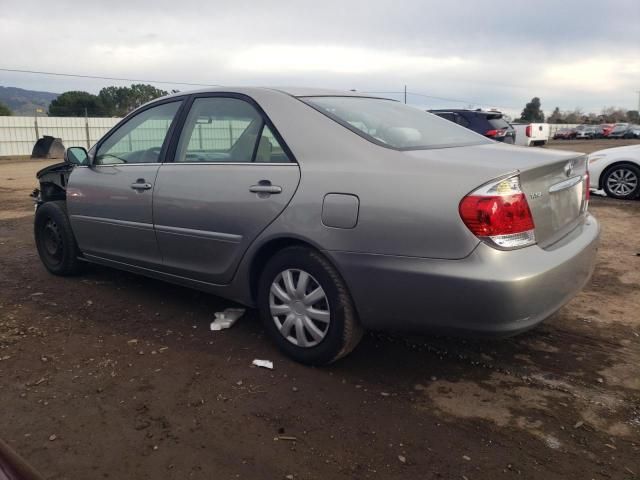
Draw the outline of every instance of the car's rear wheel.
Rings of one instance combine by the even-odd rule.
[[[38,208],[35,215],[34,232],[37,250],[42,262],[49,272],[63,276],[76,274],[81,270],[82,264],[78,259],[79,251],[66,211],[66,204],[62,201],[54,201],[45,203]]]
[[[640,196],[640,169],[636,166],[628,164],[624,164],[615,166],[606,171],[603,180],[603,188],[608,196],[619,199],[632,199]]]
[[[297,246],[284,249],[271,258],[263,270],[258,287],[258,301],[261,317],[269,336],[282,351],[295,360],[305,364],[324,365],[335,361],[351,352],[360,341],[363,331],[358,321],[356,311],[346,286],[339,274],[326,258],[316,251],[306,247]]]

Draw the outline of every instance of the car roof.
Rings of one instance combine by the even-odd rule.
[[[372,98],[385,98],[363,92],[359,92],[351,90],[348,91],[335,89],[329,89],[302,87],[237,87],[231,86],[225,87],[221,86],[194,90],[182,91],[165,97],[174,97],[194,94],[215,93],[236,93],[250,95],[257,92],[277,92],[284,93],[291,96],[298,97],[325,96],[342,96]]]

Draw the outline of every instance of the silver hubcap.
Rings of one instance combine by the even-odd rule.
[[[607,188],[613,193],[619,196],[626,196],[632,193],[638,187],[638,177],[632,170],[624,168],[620,168],[613,171],[607,178]]]
[[[276,276],[271,286],[269,300],[270,311],[274,322],[279,331],[287,340],[295,345],[308,348],[319,344],[327,334],[330,322],[330,313],[328,299],[323,289],[314,277],[302,270],[296,269],[287,269]]]

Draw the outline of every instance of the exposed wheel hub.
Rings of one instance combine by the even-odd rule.
[[[45,225],[43,234],[44,246],[47,253],[52,259],[59,260],[62,255],[62,239],[57,224],[50,218]]]

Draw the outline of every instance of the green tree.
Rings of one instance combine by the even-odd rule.
[[[533,97],[531,101],[526,104],[521,114],[520,120],[526,122],[544,122],[544,114],[541,109],[541,103],[539,97]]]
[[[12,115],[12,111],[7,106],[0,102],[0,116],[10,116]]]
[[[133,84],[129,87],[119,87],[113,86],[102,88],[98,95],[108,115],[121,117],[126,115],[136,108],[156,98],[167,95],[168,92],[147,84]]]
[[[85,112],[90,116],[104,116],[106,112],[98,96],[82,91],[68,91],[60,95],[50,103],[49,110],[49,116],[84,116]]]
[[[555,108],[552,113],[548,118],[548,122],[554,124],[558,124],[565,123],[561,113],[559,107],[555,107]]]

